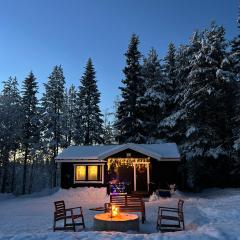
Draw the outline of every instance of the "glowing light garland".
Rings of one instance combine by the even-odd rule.
[[[133,167],[135,163],[137,167],[141,168],[143,167],[143,163],[150,163],[150,159],[149,157],[147,158],[108,158],[107,166],[109,171],[111,167],[112,167],[116,168],[124,166],[129,167]]]

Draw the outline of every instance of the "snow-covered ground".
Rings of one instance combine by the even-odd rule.
[[[55,193],[47,192],[21,197],[14,197],[11,195],[0,195],[0,239],[9,240],[9,239],[20,240],[18,239],[37,240],[51,239],[62,240],[60,239],[73,240],[77,239],[92,240],[96,239],[103,240],[118,239],[136,240],[179,239],[240,239],[240,189],[216,189],[206,190],[200,194],[184,194],[179,192],[169,199],[156,199],[152,201],[146,202],[146,207],[147,221],[144,225],[140,223],[140,233],[97,232],[92,230],[93,223],[93,219],[95,212],[89,210],[89,208],[103,206],[104,203],[110,201],[104,188],[99,189],[95,188],[79,188],[68,190],[59,190]],[[53,212],[53,201],[64,199],[68,207],[82,206],[87,229],[85,231],[73,232],[52,232]],[[157,209],[159,205],[164,206],[176,206],[179,197],[185,200],[184,207],[186,226],[186,231],[171,233],[160,233],[156,231],[156,225]]]

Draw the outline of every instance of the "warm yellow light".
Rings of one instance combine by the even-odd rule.
[[[107,167],[108,165],[108,170],[110,170],[111,166],[118,168],[119,167],[124,166],[129,167],[133,167],[134,165],[135,164],[148,163],[150,162],[150,158],[149,157],[147,158],[136,158],[129,157],[125,158],[108,158]]]
[[[91,181],[96,180],[97,180],[98,170],[98,166],[88,166],[88,180],[93,180]]]
[[[76,166],[76,180],[82,181],[80,180],[86,180],[86,166]]]
[[[112,204],[111,213],[112,217],[115,217],[119,215],[119,208],[113,205]]]

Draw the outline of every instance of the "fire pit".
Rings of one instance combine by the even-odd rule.
[[[103,231],[116,231],[125,232],[129,230],[138,231],[139,229],[139,219],[137,215],[135,214],[131,214],[123,213],[116,215],[118,216],[113,216],[109,213],[103,213],[101,214],[96,214],[94,218],[94,230]]]

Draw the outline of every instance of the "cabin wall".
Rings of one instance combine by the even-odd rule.
[[[180,163],[179,162],[163,161],[161,162],[154,159],[151,159],[152,170],[151,177],[151,181],[156,187],[161,188],[165,188],[170,184],[177,184],[179,178],[178,175],[178,168]]]

